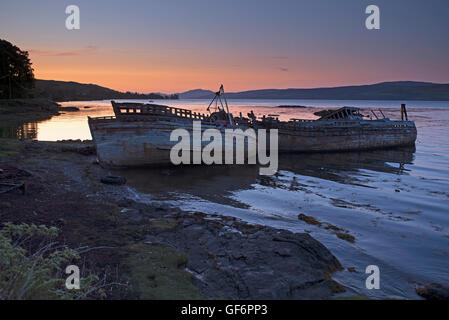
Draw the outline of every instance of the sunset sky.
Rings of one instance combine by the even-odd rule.
[[[228,91],[237,91],[268,88],[304,88],[374,83],[383,81],[410,80],[449,83],[449,0],[418,1],[410,0],[346,0],[273,1],[263,0],[216,1],[212,0],[82,1],[42,0],[38,1],[0,0],[0,38],[7,40],[30,52],[36,78],[93,83],[119,90],[174,93],[197,88],[216,89],[221,82]],[[367,30],[365,26],[365,8],[370,4],[379,5],[381,14],[381,30]],[[79,5],[81,16],[81,29],[69,31],[65,27],[65,7],[72,4]]]

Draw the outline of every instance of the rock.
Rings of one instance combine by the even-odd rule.
[[[120,207],[131,207],[134,203],[135,202],[131,199],[127,198],[123,198],[117,202],[117,205]]]
[[[170,243],[178,250],[186,253],[188,257],[187,268],[195,273],[194,284],[201,290],[202,294],[210,298],[247,299],[323,299],[328,298],[336,292],[340,292],[345,289],[331,279],[330,274],[342,268],[339,262],[324,246],[307,234],[295,234],[289,231],[260,226],[250,226],[241,222],[235,222],[232,229],[225,222],[214,220],[207,220],[202,217],[184,213],[180,213],[176,232],[165,232],[157,234],[162,243]]]
[[[345,240],[351,243],[354,243],[355,241],[355,237],[347,233],[343,232],[337,232],[336,234],[338,238],[343,239],[341,240]]]
[[[67,107],[60,107],[59,109],[60,111],[75,112],[81,110],[77,107],[71,106]]]
[[[305,214],[300,213],[298,216],[298,219],[303,221],[307,223],[308,224],[320,226],[323,224],[314,218],[315,217],[305,215]]]
[[[291,250],[287,248],[284,248],[280,249],[276,249],[275,252],[276,253],[281,256],[284,257],[291,257],[292,255]]]
[[[427,300],[449,300],[449,287],[436,283],[432,283],[424,287],[418,288],[415,289],[416,293],[422,297]]]
[[[126,183],[126,179],[124,178],[125,177],[108,175],[101,178],[101,182],[105,184],[118,185],[122,185]]]
[[[166,204],[160,203],[159,203],[155,205],[155,210],[162,211],[168,211],[170,208],[170,206]]]
[[[95,145],[90,141],[83,141],[79,140],[59,140],[55,143],[49,143],[41,142],[39,143],[41,147],[46,149],[50,151],[59,152],[71,152],[80,154],[85,155],[95,155],[96,151]]]
[[[132,220],[136,222],[138,222],[142,221],[143,218],[139,211],[140,210],[129,208],[122,208],[120,212],[125,215]]]

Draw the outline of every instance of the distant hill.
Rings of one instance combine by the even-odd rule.
[[[226,93],[226,97],[230,99],[315,99],[338,100],[419,100],[442,101],[449,101],[449,84],[441,84],[424,82],[402,81],[396,82],[386,82],[369,85],[350,86],[323,88],[305,89],[268,89]],[[178,94],[181,99],[212,99],[215,92],[207,90],[197,89]]]
[[[196,90],[191,90],[181,93],[178,94],[179,98],[182,99],[211,99],[214,97],[215,93],[215,92],[208,90],[198,89],[194,89]]]
[[[94,100],[117,99],[178,99],[177,95],[166,95],[154,93],[147,94],[143,94],[128,92],[121,92],[104,87],[92,84],[83,84],[75,82],[58,81],[50,80],[36,80],[35,88],[30,91],[30,96],[34,98],[48,98],[57,101],[71,101]]]
[[[396,82],[386,82],[369,85],[348,86],[323,88],[303,89],[292,88],[288,89],[265,89],[226,93],[226,97],[230,99],[312,99],[335,100],[416,100],[449,101],[449,84],[441,84],[425,82],[398,81]],[[29,93],[32,98],[47,98],[57,101],[69,101],[119,99],[146,99],[150,100],[163,99],[213,99],[215,92],[210,90],[196,89],[172,95],[167,95],[159,93],[142,94],[130,92],[122,92],[92,84],[83,84],[75,82],[71,82],[48,80],[36,80],[36,87]]]

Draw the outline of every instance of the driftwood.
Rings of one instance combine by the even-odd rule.
[[[17,183],[6,183],[0,182],[0,194],[10,192],[17,189],[21,190],[24,195],[26,191],[26,183],[23,181],[21,181]]]

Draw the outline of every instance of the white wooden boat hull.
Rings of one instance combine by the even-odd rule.
[[[417,137],[416,127],[412,121],[391,121],[387,120],[369,121],[362,120],[360,121],[316,121],[303,123],[296,126],[294,130],[279,129],[278,152],[282,153],[291,152],[315,152],[348,151],[390,148],[402,146],[413,146]],[[98,159],[102,165],[111,166],[126,167],[156,165],[168,165],[172,163],[170,159],[170,150],[178,141],[170,141],[170,134],[174,129],[183,128],[190,132],[192,138],[192,121],[121,121],[117,119],[97,119],[93,118],[88,120],[93,139],[96,145]],[[201,131],[211,128],[218,129],[214,125],[202,123]],[[226,152],[226,147],[233,148],[235,156],[235,146],[226,146],[223,140],[223,151]],[[192,153],[198,153],[202,151],[198,149],[192,149]],[[203,140],[202,147],[210,142]],[[225,128],[221,128],[222,133]]]

